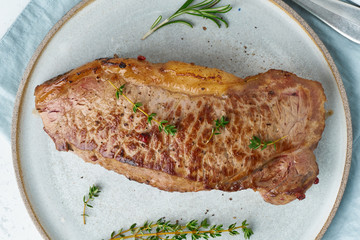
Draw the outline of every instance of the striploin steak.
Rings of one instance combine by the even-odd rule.
[[[273,70],[243,79],[217,69],[198,66],[186,63],[172,61],[167,63],[153,64],[143,60],[115,58],[102,58],[56,77],[36,87],[35,92],[36,109],[40,113],[46,133],[51,137],[59,151],[73,151],[86,161],[100,165],[141,183],[145,183],[166,191],[189,192],[216,189],[226,191],[236,191],[248,188],[260,192],[265,201],[274,204],[285,204],[297,198],[304,199],[306,190],[317,180],[318,168],[314,153],[325,126],[325,116],[324,103],[326,99],[323,89],[320,83],[298,77],[294,74],[279,70]],[[134,112],[132,104],[123,96],[116,97],[114,86],[119,89],[121,85],[123,92],[133,103],[142,103],[141,107],[147,114],[156,113],[155,119],[166,120],[178,130],[174,136],[159,131],[159,125],[153,120],[149,125],[147,116],[140,111]],[[261,143],[279,141],[262,150],[263,146],[254,150],[249,147],[250,141],[254,136],[261,139]],[[216,120],[224,116],[229,123],[225,127],[219,129],[220,133],[210,138]]]

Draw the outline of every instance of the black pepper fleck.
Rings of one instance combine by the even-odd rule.
[[[119,65],[120,68],[126,68],[126,64],[123,62],[122,61]]]

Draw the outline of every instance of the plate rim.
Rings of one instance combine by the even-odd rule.
[[[38,231],[44,239],[51,239],[38,218],[30,202],[25,188],[21,166],[19,158],[18,144],[19,130],[19,113],[23,97],[23,93],[32,74],[32,72],[44,50],[52,38],[63,25],[85,7],[96,0],[82,0],[73,7],[51,28],[35,51],[28,64],[25,70],[18,89],[13,110],[11,134],[11,143],[13,163],[17,184],[19,191],[28,213],[30,216]],[[333,206],[328,217],[315,239],[318,240],[322,238],[328,228],[334,217],[342,199],[346,186],[349,174],[351,164],[352,148],[352,125],[349,105],[343,82],[333,59],[323,43],[314,31],[299,14],[294,11],[291,7],[281,0],[268,0],[280,9],[297,23],[310,38],[322,54],[334,76],[340,95],[343,105],[345,115],[347,134],[347,145],[344,169],[338,193]]]

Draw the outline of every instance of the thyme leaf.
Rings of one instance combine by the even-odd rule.
[[[147,120],[150,125],[151,125],[151,122],[156,115],[156,113],[152,113],[148,116]]]
[[[176,134],[177,130],[176,126],[168,124],[167,125],[168,121],[166,120],[158,121],[160,120],[155,119],[156,113],[152,113],[150,114],[146,113],[144,109],[140,107],[144,105],[140,102],[135,103],[131,100],[124,94],[125,84],[124,84],[119,88],[117,88],[109,79],[108,81],[113,88],[115,88],[116,92],[116,98],[119,99],[121,95],[122,96],[133,106],[133,111],[135,114],[138,110],[142,113],[147,117],[147,122],[152,125],[152,121],[154,121],[159,125],[159,129],[160,133],[163,129],[167,135],[171,135],[173,136]]]
[[[82,217],[83,215],[83,223],[86,224],[86,222],[85,217],[88,216],[85,212],[87,206],[88,207],[93,208],[93,206],[88,203],[96,198],[94,197],[98,197],[100,192],[101,192],[97,186],[94,185],[89,188],[88,198],[86,200],[86,196],[83,197],[83,201],[84,205],[83,212]]]
[[[267,146],[272,145],[273,145],[275,150],[276,150],[276,143],[287,137],[287,136],[282,137],[274,141],[264,141],[260,139],[262,138],[255,136],[254,135],[252,139],[250,139],[250,144],[248,145],[250,149],[254,149],[255,150],[261,147],[261,150],[263,150],[267,148]]]
[[[134,104],[133,107],[133,112],[136,113],[138,109],[138,108],[142,106],[142,103],[138,102]]]
[[[246,239],[250,239],[251,235],[253,235],[254,234],[252,230],[252,229],[247,227],[249,224],[246,223],[246,221],[245,219],[242,223],[242,226],[244,226],[244,228],[242,228],[242,230],[244,234],[244,238]]]
[[[217,135],[221,134],[220,130],[221,128],[225,128],[225,126],[230,122],[228,121],[226,116],[223,116],[219,119],[215,120],[215,125],[212,129],[212,132],[209,138],[206,143],[206,144],[210,142],[210,140],[214,137],[212,136]]]
[[[165,239],[180,240],[187,239],[187,236],[189,236],[193,239],[206,239],[220,237],[224,233],[228,232],[230,236],[235,236],[240,234],[238,229],[242,229],[245,239],[249,239],[254,233],[245,220],[241,225],[237,225],[237,223],[231,224],[227,229],[221,224],[210,225],[206,219],[200,222],[196,220],[192,220],[185,225],[181,225],[177,223],[171,223],[170,221],[166,221],[165,218],[161,218],[155,222],[150,222],[146,221],[142,226],[137,226],[137,224],[132,224],[130,228],[127,230],[120,229],[119,231],[113,231],[110,238],[111,240],[130,239],[139,239],[156,240]]]
[[[116,98],[119,99],[120,95],[123,95],[123,91],[125,86],[125,84],[123,85],[118,89],[116,91]]]

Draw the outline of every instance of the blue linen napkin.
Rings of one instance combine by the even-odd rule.
[[[352,164],[346,190],[339,208],[335,217],[323,239],[359,239],[360,233],[360,184],[356,184],[360,181],[360,143],[359,139],[360,117],[360,46],[344,38],[307,12],[288,0],[284,1],[295,9],[309,24],[319,36],[326,46],[334,59],[343,80],[349,101],[351,111],[353,127],[353,153]],[[0,42],[0,135],[4,136],[10,141],[11,118],[17,90],[23,74],[28,63],[34,52],[51,27],[69,10],[81,0],[32,0],[5,35]],[[12,164],[11,159],[9,159],[9,164]]]
[[[1,105],[0,112],[0,132],[10,138],[12,112],[16,94],[23,74],[29,61],[36,49],[47,33],[62,16],[80,1],[78,0],[35,0],[30,2],[8,31],[0,41],[0,101]]]

